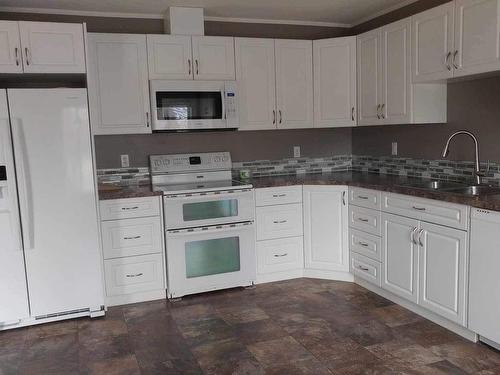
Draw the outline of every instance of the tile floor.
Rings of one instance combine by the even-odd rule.
[[[251,290],[236,289],[185,298],[173,304],[160,301],[111,308],[104,318],[74,320],[22,329],[0,332],[0,374],[205,374],[315,374],[500,374],[500,353],[482,344],[474,344],[354,284],[310,279],[298,279],[284,282],[260,285]]]

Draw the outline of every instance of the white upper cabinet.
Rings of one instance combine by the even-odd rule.
[[[168,35],[147,35],[149,74],[149,79],[176,79],[223,80],[235,80],[235,75],[234,38],[230,37],[196,36]]]
[[[148,81],[148,70],[146,46],[146,36],[130,34],[94,34],[90,33],[88,37],[89,45],[88,57],[89,61],[88,83],[91,121],[93,134],[112,134],[151,133],[150,122],[150,111]]]
[[[155,35],[147,35],[148,62],[149,68],[149,79],[192,79],[193,75],[192,70],[193,65],[192,56],[191,36]]]
[[[452,64],[454,49],[453,31],[454,29],[454,2],[450,2],[435,8],[420,13],[412,17],[413,51],[413,82],[426,82],[440,80],[453,77],[453,71]]]
[[[453,58],[454,72],[455,77],[496,70],[500,70],[500,4],[499,0],[455,0],[455,50]]]
[[[357,63],[358,67],[357,71],[358,81],[358,125],[376,125],[382,123],[382,119],[380,114],[381,100],[380,76],[382,71],[380,51],[381,51],[381,37],[380,28],[363,34],[357,37]]]
[[[83,28],[82,24],[57,23],[39,22],[19,22],[21,42],[23,52],[24,68],[24,73],[85,73],[85,54]]]
[[[272,129],[276,129],[276,91],[275,68],[274,39],[240,38],[235,38],[235,44],[236,66],[236,78],[238,86],[239,102],[240,130],[251,130]]]
[[[385,124],[396,124],[409,123],[411,120],[411,102],[410,98],[411,92],[411,67],[410,63],[411,55],[411,20],[408,18],[401,21],[386,26],[381,29],[381,58],[382,64],[381,87],[382,93],[380,110],[382,119]]]
[[[0,21],[0,73],[86,73],[84,39],[84,29],[82,24],[39,22],[32,22]]]
[[[275,40],[276,71],[277,99],[277,124],[278,128],[286,129],[297,128],[305,128],[313,126],[313,88],[312,65],[312,41],[298,40]]]
[[[18,22],[14,21],[0,21],[0,73],[22,73],[23,69],[21,53],[21,48]]]
[[[336,38],[313,41],[314,81],[314,127],[335,127],[352,126],[356,125],[356,37],[346,37],[344,38]]]
[[[194,64],[193,67],[194,79],[205,80],[235,80],[235,75],[234,38],[230,37],[192,36],[192,42],[193,60]]]
[[[303,186],[304,239],[305,268],[326,271],[336,271],[349,272],[348,247],[348,234],[347,187],[343,186]]]

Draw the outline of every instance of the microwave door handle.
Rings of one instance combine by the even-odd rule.
[[[221,90],[222,102],[222,108],[223,120],[225,120],[227,119],[226,107],[225,102],[226,98],[226,94],[225,90]],[[227,126],[227,122],[225,121],[225,126]]]

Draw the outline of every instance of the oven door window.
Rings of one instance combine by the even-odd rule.
[[[194,92],[184,91],[160,91],[156,93],[157,120],[218,120],[222,119],[222,97],[221,92],[202,92],[198,91]]]
[[[186,278],[193,278],[205,276],[221,274],[240,271],[240,248],[239,237],[229,237],[227,238],[202,240],[185,243],[185,252],[186,274]]]
[[[189,203],[183,204],[183,220],[187,222],[188,221],[205,220],[238,216],[238,199],[229,199],[227,200],[209,201],[205,202]]]

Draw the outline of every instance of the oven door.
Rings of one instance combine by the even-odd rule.
[[[165,224],[167,230],[174,229],[216,225],[221,224],[235,222],[253,221],[255,208],[253,190],[237,190],[233,191],[222,191],[172,196],[164,196],[164,202]]]
[[[216,81],[211,82],[189,81],[151,81],[151,98],[153,125],[153,130],[178,130],[199,129],[226,128],[224,82]]]
[[[214,227],[206,227],[166,232],[168,280],[168,292],[169,298],[177,298],[185,295],[227,288],[252,285],[255,281],[256,276],[255,243],[255,232],[253,223],[231,224]]]

